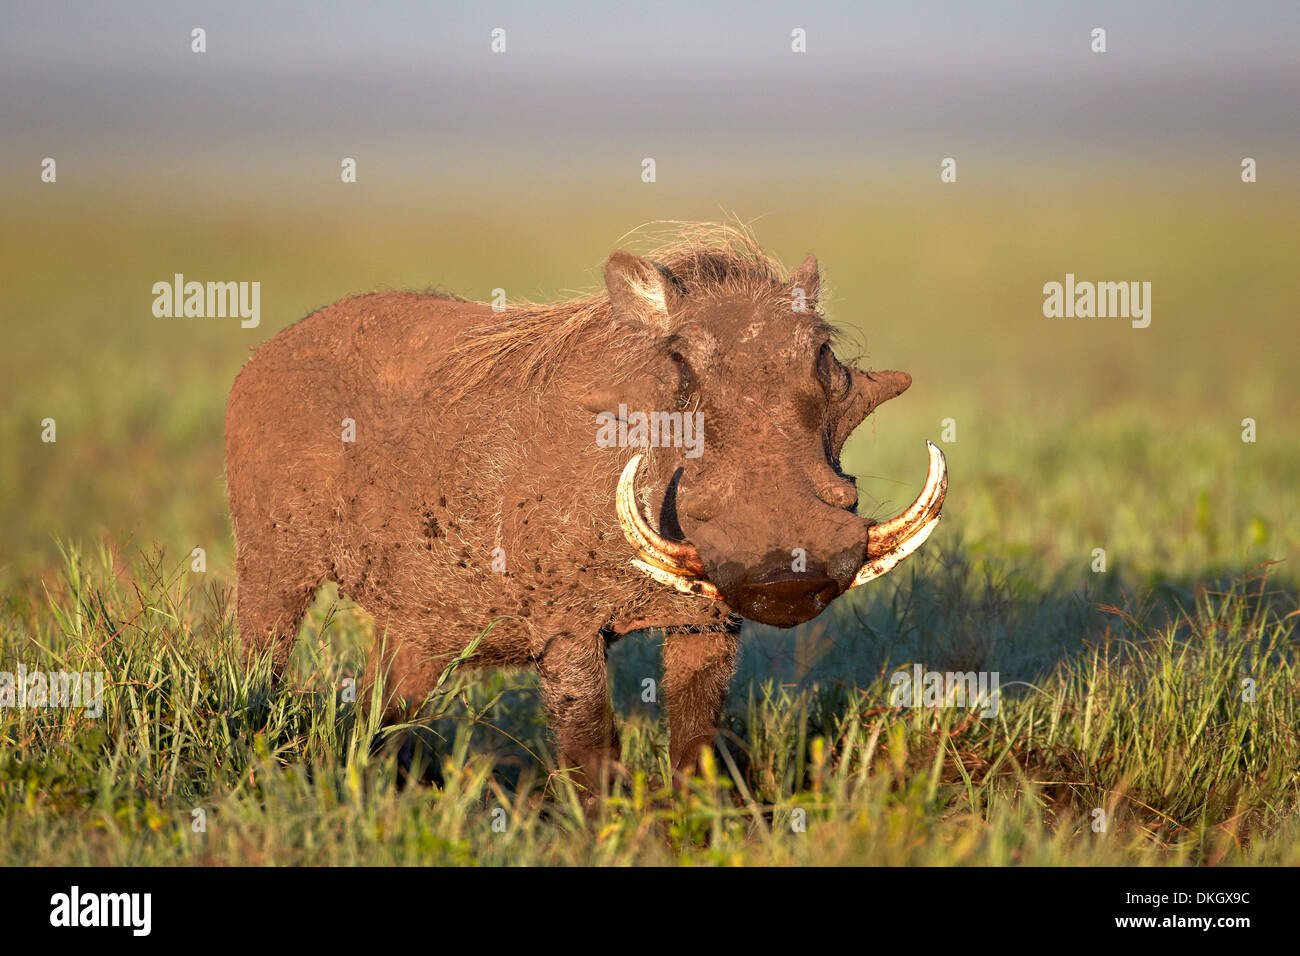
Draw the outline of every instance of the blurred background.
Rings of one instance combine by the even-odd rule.
[[[594,286],[608,252],[648,221],[740,218],[788,266],[816,252],[828,280],[827,317],[854,332],[868,366],[909,370],[916,384],[859,428],[845,456],[869,514],[896,508],[920,488],[926,438],[939,440],[950,418],[948,518],[914,573],[929,574],[952,556],[1018,582],[1020,596],[1163,587],[1182,593],[1275,559],[1274,579],[1295,587],[1300,463],[1296,361],[1300,239],[1300,7],[1290,3],[883,3],[607,4],[7,3],[0,14],[0,320],[0,587],[33,588],[58,562],[57,540],[108,541],[125,551],[159,545],[178,565],[203,546],[216,579],[230,582],[232,544],[223,480],[223,415],[228,388],[251,348],[314,309],[355,291],[440,286],[471,298],[554,298]],[[236,319],[155,318],[151,286],[177,273],[190,279],[261,282],[261,327],[244,330]],[[1069,273],[1094,281],[1150,281],[1152,321],[1044,318],[1042,286]],[[887,608],[896,585],[884,582],[868,600]],[[340,182],[343,158],[356,159],[357,183]],[[57,420],[57,443],[40,441],[44,418]],[[957,182],[940,182],[940,162],[955,159]],[[1257,161],[1258,182],[1242,183],[1243,158]],[[41,181],[43,158],[56,159],[57,182]],[[1107,549],[1106,575],[1093,573],[1094,548]],[[1106,30],[1106,53],[1092,53],[1094,27]],[[1257,442],[1242,442],[1243,418],[1256,421]],[[191,52],[193,29],[205,30],[206,53]],[[656,182],[642,182],[642,159],[654,158]],[[806,31],[806,53],[792,52],[793,30]],[[491,51],[496,28],[505,31],[505,53]]]

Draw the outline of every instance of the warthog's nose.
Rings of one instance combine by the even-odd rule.
[[[800,573],[787,570],[771,572],[756,580],[743,583],[737,587],[732,607],[745,618],[779,627],[790,627],[816,617],[839,593],[839,584],[826,575],[822,569]]]

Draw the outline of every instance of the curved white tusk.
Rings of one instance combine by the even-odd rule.
[[[933,442],[927,441],[929,456],[929,469],[925,486],[915,501],[900,516],[871,526],[868,531],[868,555],[887,553],[907,541],[925,525],[942,507],[947,491],[946,459],[942,452]]]
[[[635,495],[635,477],[643,456],[637,453],[626,465],[619,480],[616,498],[616,508],[621,526],[628,541],[646,562],[677,576],[700,577],[706,572],[696,547],[689,544],[669,541],[657,533],[642,517]]]
[[[939,522],[941,516],[937,514],[906,539],[892,549],[869,559],[859,570],[849,588],[857,587],[888,573],[913,553],[925,542]]]

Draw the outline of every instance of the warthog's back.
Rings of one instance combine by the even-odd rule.
[[[350,450],[346,430],[362,427],[397,433],[403,425],[402,412],[437,391],[436,368],[457,334],[492,314],[486,306],[413,293],[384,292],[342,300],[284,329],[258,348],[236,378],[229,400],[226,419],[227,475],[233,501],[241,490],[252,487],[254,475],[293,471],[301,474],[300,486],[338,478]]]

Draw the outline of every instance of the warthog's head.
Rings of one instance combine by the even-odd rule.
[[[881,523],[858,516],[856,483],[840,469],[840,452],[850,433],[880,404],[908,389],[910,375],[895,371],[867,372],[841,364],[831,349],[832,328],[818,315],[819,268],[811,255],[789,278],[739,266],[732,256],[705,253],[657,263],[618,250],[606,262],[605,279],[615,319],[640,327],[643,355],[630,357],[635,372],[619,393],[646,412],[682,413],[703,427],[679,447],[655,447],[656,470],[665,477],[645,517],[635,489],[644,454],[629,461],[619,486],[618,515],[642,571],[664,584],[707,598],[719,598],[743,617],[785,628],[815,618],[838,594],[887,572],[918,548],[937,523],[946,488],[943,454],[931,443],[929,479],[920,497],[901,516]]]

